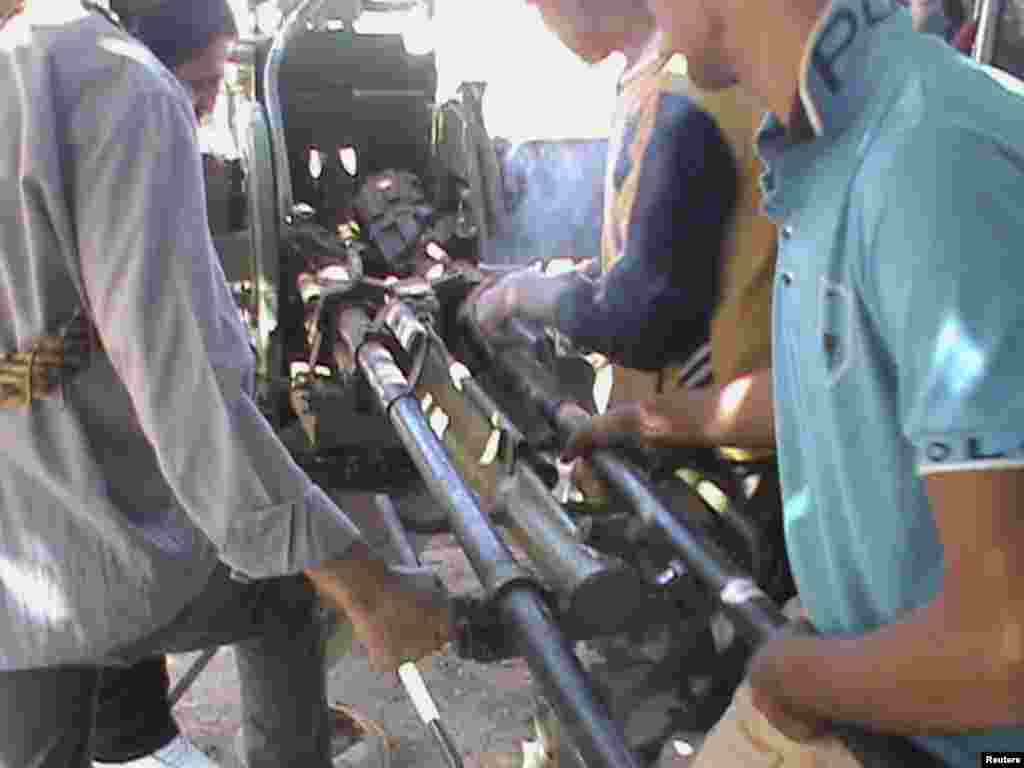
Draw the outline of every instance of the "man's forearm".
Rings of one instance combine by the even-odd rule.
[[[908,619],[857,638],[798,636],[784,640],[764,658],[756,658],[751,669],[751,682],[784,702],[791,711],[809,713],[820,719],[858,724],[872,730],[912,735],[933,735],[959,733],[1002,725],[1018,725],[1024,718],[1024,700],[1019,663],[1006,657],[998,628],[956,629],[958,622],[941,598],[909,615]]]
[[[717,446],[726,445],[757,449],[775,449],[775,434],[772,369],[764,368],[739,378],[720,388],[715,387],[715,396],[709,400],[705,411],[704,434],[709,444]]]
[[[688,446],[733,446],[751,449],[775,449],[774,412],[772,398],[772,372],[766,368],[751,373],[725,385],[658,396],[641,404],[641,431],[644,437],[657,444]]]
[[[382,672],[396,672],[403,662],[414,661],[437,650],[452,638],[454,626],[450,603],[440,583],[434,575],[426,584],[419,574],[401,573],[373,554],[364,542],[356,542],[341,559],[331,560],[305,572],[322,598],[331,606],[344,612],[352,622],[356,635],[367,648],[372,668]]]
[[[375,557],[367,545],[361,541],[355,541],[342,557],[325,562],[313,568],[308,569],[304,572],[319,593],[333,605],[348,612],[353,608],[360,608],[372,612],[374,601],[382,581],[387,575],[387,565],[382,559]]]

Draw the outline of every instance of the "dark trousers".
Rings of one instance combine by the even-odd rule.
[[[241,585],[231,579],[225,566],[218,566],[202,593],[168,625],[91,666],[61,667],[0,673],[0,768],[89,768],[92,757],[97,703],[107,668],[121,664],[130,675],[133,666],[167,653],[180,653],[233,643],[241,685],[244,746],[248,768],[326,768],[330,767],[322,614],[316,595],[306,578],[298,576]],[[165,686],[155,700],[166,702]]]
[[[102,671],[98,692],[92,750],[94,760],[113,763],[125,762],[153,753],[170,743],[179,733],[168,698],[170,683],[165,656],[159,655],[144,660],[130,667],[111,667]]]

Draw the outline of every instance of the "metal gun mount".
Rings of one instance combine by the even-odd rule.
[[[748,570],[758,560],[756,532],[745,529],[734,509],[721,514],[687,486],[659,487],[641,467],[611,452],[597,452],[592,462],[614,493],[608,505],[566,505],[553,495],[559,478],[553,453],[587,414],[577,403],[591,398],[579,378],[560,376],[558,360],[581,360],[581,355],[558,353],[545,334],[522,328],[521,343],[494,345],[477,330],[466,298],[483,280],[482,272],[470,264],[451,263],[425,277],[348,287],[319,298],[317,335],[331,345],[334,368],[356,387],[365,385],[406,451],[470,561],[484,588],[484,600],[463,599],[460,652],[483,661],[523,655],[589,767],[639,765],[570,648],[571,641],[606,635],[654,623],[680,623],[685,616],[722,610],[752,648],[787,624],[779,610]],[[908,741],[843,728],[840,735],[867,766],[935,764]],[[594,547],[599,529],[618,531],[619,546]],[[517,557],[500,531],[505,530],[525,557]]]
[[[459,595],[459,653],[485,662],[522,655],[588,766],[626,768],[639,764],[572,650],[572,642],[654,624],[691,625],[724,610],[752,646],[785,623],[769,597],[757,587],[765,567],[785,557],[772,538],[743,514],[744,496],[734,468],[709,457],[688,456],[685,462],[721,489],[725,504],[712,505],[672,472],[657,477],[646,463],[606,452],[593,458],[611,493],[606,500],[565,500],[555,455],[582,413],[573,403],[592,404],[593,370],[584,355],[539,328],[521,328],[515,344],[498,346],[478,333],[466,298],[494,274],[480,259],[501,223],[494,153],[480,114],[481,85],[466,86],[458,103],[434,104],[437,77],[433,57],[410,56],[395,35],[361,36],[348,26],[317,26],[324,8],[344,6],[353,14],[376,3],[289,2],[290,13],[275,37],[252,45],[253,106],[245,155],[252,255],[248,316],[260,366],[264,409],[303,466],[324,487],[390,494],[407,528],[453,532],[483,586],[484,595]],[[426,195],[396,227],[410,247],[376,259],[369,225],[352,212],[358,190],[385,169],[404,169],[421,177]],[[344,149],[359,157],[354,175],[334,160]],[[312,150],[330,163],[317,178],[307,167]],[[927,758],[895,758],[869,765],[927,765]],[[858,734],[849,740],[867,755],[879,744]],[[430,505],[402,503],[429,494]]]

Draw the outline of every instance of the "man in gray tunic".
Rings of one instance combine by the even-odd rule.
[[[385,671],[435,650],[449,637],[449,609],[437,589],[418,586],[369,550],[355,526],[294,463],[253,401],[254,359],[210,239],[192,106],[182,86],[149,52],[103,13],[85,9],[75,0],[30,0],[0,18],[0,433],[0,768],[86,766],[100,666],[132,663],[153,654],[235,642],[242,688],[246,758],[251,767],[330,765],[318,596],[349,615],[378,669]]]

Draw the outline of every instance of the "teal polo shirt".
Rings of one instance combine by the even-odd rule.
[[[776,119],[768,117],[757,142],[767,169],[763,179],[766,211],[781,228],[773,321],[777,440],[784,495],[787,545],[799,590],[814,625],[825,634],[865,633],[933,600],[942,586],[943,552],[922,479],[929,473],[1024,467],[1024,100],[937,39],[913,32],[909,14],[888,0],[836,0],[818,24],[808,47],[800,91],[813,139],[793,142]],[[954,765],[975,768],[980,750],[1024,750],[1024,728],[921,742]]]

